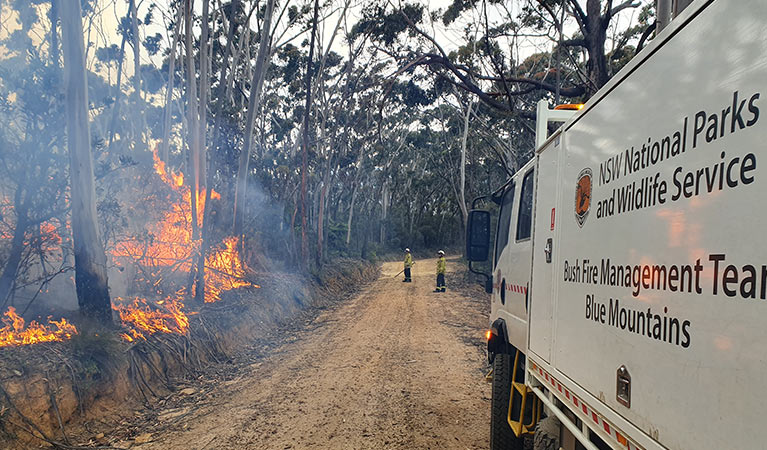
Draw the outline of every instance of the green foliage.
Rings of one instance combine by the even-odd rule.
[[[156,94],[164,90],[166,81],[162,73],[153,65],[141,65],[141,76],[145,85],[143,86],[149,93]]]
[[[107,330],[90,332],[82,332],[72,337],[71,346],[76,363],[74,367],[78,382],[87,388],[90,384],[94,383],[108,375],[114,373],[114,369],[119,365],[119,361],[124,358],[121,343],[115,332]]]
[[[408,20],[416,25],[423,19],[424,7],[419,4],[406,3],[400,10],[387,11],[385,4],[383,6],[377,4],[364,8],[362,14],[362,19],[352,27],[350,35],[352,40],[356,39],[362,35],[370,35],[388,46],[392,46],[402,33],[409,29]]]
[[[116,43],[106,47],[101,47],[96,50],[96,57],[100,62],[108,64],[116,63],[121,56],[119,47]]]
[[[330,219],[328,225],[328,246],[329,250],[334,251],[341,252],[346,249],[346,245],[345,241],[348,230],[347,224],[344,222],[335,222]]]
[[[150,56],[154,56],[160,51],[160,47],[163,40],[163,36],[159,33],[154,34],[156,35],[146,37],[143,43],[144,48],[145,48]]]

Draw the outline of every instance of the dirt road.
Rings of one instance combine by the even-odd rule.
[[[451,274],[457,267],[457,262],[448,260],[447,293],[433,293],[436,260],[419,260],[413,269],[414,283],[404,283],[393,277],[401,268],[401,263],[385,263],[380,278],[351,300],[320,314],[306,330],[300,331],[268,356],[253,363],[232,380],[216,386],[207,400],[180,412],[173,410],[159,413],[159,421],[182,414],[184,419],[153,433],[131,443],[133,449],[459,449],[488,448],[490,387],[483,379],[482,328],[487,320],[481,309],[481,300],[471,300],[451,289]]]

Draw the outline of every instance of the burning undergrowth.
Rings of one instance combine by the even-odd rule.
[[[146,340],[148,336],[155,333],[180,334],[187,334],[189,327],[189,319],[184,310],[183,298],[185,293],[181,290],[176,296],[157,301],[155,306],[149,306],[146,299],[138,297],[128,300],[117,297],[113,302],[113,307],[118,313],[122,323],[128,330],[119,336],[128,342],[133,342],[137,340]]]
[[[47,342],[53,342],[66,340],[77,334],[77,330],[75,326],[63,319],[56,321],[49,317],[46,325],[41,324],[33,320],[27,325],[24,319],[17,314],[14,307],[9,307],[0,320],[4,326],[0,330],[0,347],[8,346],[25,345]]]
[[[248,273],[240,253],[238,238],[231,236],[221,236],[211,231],[209,242],[203,243],[203,218],[207,202],[218,203],[222,197],[214,190],[200,189],[195,197],[197,212],[194,218],[192,203],[193,189],[184,180],[184,173],[169,169],[153,151],[153,169],[128,180],[122,202],[125,206],[122,232],[110,235],[109,257],[118,277],[110,277],[111,291],[119,293],[113,299],[113,309],[124,331],[119,334],[127,343],[142,340],[155,333],[186,335],[189,330],[189,301],[197,297],[207,304],[220,301],[224,292],[245,287],[260,287],[247,279]],[[28,324],[12,309],[8,309],[3,317],[4,326],[0,330],[0,347],[32,344],[40,342],[63,341],[77,333],[77,329],[64,319],[58,321],[49,319],[47,325],[33,321]],[[59,259],[66,260],[59,231],[52,223],[45,222],[40,225],[40,246],[47,254],[59,249]],[[197,281],[202,248],[205,247],[204,282]],[[198,296],[194,291],[203,285],[204,293]]]
[[[193,296],[200,283],[194,283],[203,246],[202,232],[206,203],[219,201],[222,197],[214,190],[202,190],[195,196],[197,215],[193,214],[192,201],[193,189],[184,183],[184,173],[169,170],[154,151],[153,156],[153,182],[161,181],[156,191],[142,198],[134,211],[153,211],[155,218],[145,222],[139,231],[117,242],[110,255],[118,266],[129,265],[134,278],[128,281],[133,288],[129,300],[117,297],[112,304],[127,332],[120,334],[129,343],[158,332],[172,334],[186,334],[190,326],[185,301]],[[223,292],[243,287],[259,287],[246,279],[246,269],[239,252],[237,237],[225,237],[216,245],[206,245],[204,270],[204,295],[200,295],[206,304],[219,301]],[[158,202],[164,206],[158,210]]]

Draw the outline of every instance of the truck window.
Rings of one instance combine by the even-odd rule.
[[[533,192],[534,171],[532,170],[525,175],[522,184],[522,188],[518,215],[516,241],[519,241],[529,239],[531,235]]]
[[[503,196],[501,204],[501,209],[498,222],[496,238],[495,259],[495,263],[497,264],[499,256],[508,243],[513,206],[515,184],[512,183],[509,189],[507,189]]]

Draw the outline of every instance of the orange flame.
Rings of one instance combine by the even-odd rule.
[[[33,320],[25,327],[25,321],[16,312],[14,307],[9,307],[3,316],[1,320],[4,325],[0,330],[0,347],[24,345],[46,342],[60,342],[70,338],[74,335],[78,333],[76,327],[62,318],[60,321],[55,321],[48,317],[48,326],[40,324]]]
[[[44,252],[52,252],[59,248],[62,242],[62,239],[58,232],[57,227],[49,221],[40,224],[40,232],[42,248]]]
[[[120,335],[125,341],[132,342],[139,339],[146,340],[147,336],[157,333],[180,334],[186,334],[189,328],[189,318],[183,311],[183,304],[181,300],[183,296],[183,291],[177,293],[177,297],[157,302],[158,306],[164,310],[156,309],[149,306],[146,299],[137,297],[128,304],[120,304],[124,302],[120,297],[114,299],[118,303],[112,308],[118,312],[121,320],[128,328],[127,332]]]
[[[181,271],[188,273],[194,269],[195,260],[201,249],[201,239],[195,239],[192,232],[193,226],[191,208],[192,191],[189,186],[183,186],[183,173],[176,173],[168,170],[165,163],[159,158],[156,149],[153,153],[154,169],[164,183],[171,188],[177,197],[161,220],[151,226],[149,239],[120,242],[113,252],[113,256],[129,257],[137,263],[154,270],[148,270],[154,276],[160,275],[163,269],[168,269],[172,272]],[[251,285],[243,280],[245,273],[244,267],[237,249],[237,238],[229,237],[223,242],[223,246],[211,249],[206,256],[205,288],[204,299],[206,303],[218,301],[223,291]],[[198,229],[202,226],[206,197],[206,191],[201,191],[197,197],[197,224]],[[211,190],[211,199],[221,199],[220,193]],[[156,288],[161,279],[157,279],[153,284]]]
[[[206,257],[206,282],[205,303],[219,301],[221,292],[247,286],[252,286],[251,284],[243,280],[245,273],[243,266],[237,247],[238,239],[235,237],[229,237],[223,241],[224,249],[212,252]]]
[[[175,187],[179,187],[183,186],[184,177],[182,172],[177,174],[171,170],[170,175],[170,179],[166,171],[166,165],[164,161],[160,160],[156,150],[153,153],[153,158],[155,171],[161,178],[165,183]]]

